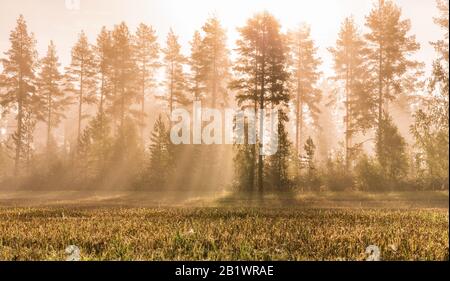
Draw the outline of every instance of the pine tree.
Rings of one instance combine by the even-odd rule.
[[[5,53],[7,57],[1,60],[3,67],[3,78],[0,86],[5,90],[0,99],[0,103],[4,108],[8,109],[14,106],[17,108],[17,127],[13,137],[15,146],[15,154],[14,158],[15,164],[14,173],[18,176],[24,160],[27,158],[24,152],[26,150],[27,140],[25,135],[29,133],[25,129],[26,125],[24,120],[26,116],[31,117],[30,113],[34,107],[39,107],[36,103],[35,86],[35,72],[37,65],[37,53],[35,47],[36,42],[33,34],[29,34],[24,17],[22,15],[18,18],[16,27],[10,34],[10,38],[11,48]]]
[[[193,100],[199,101],[203,99],[205,90],[204,75],[205,70],[204,55],[202,40],[200,33],[196,31],[191,42],[190,41],[191,49],[191,55],[189,59],[190,70],[191,70],[189,78],[190,78],[189,88],[193,95]]]
[[[322,61],[317,56],[317,49],[310,35],[310,26],[303,24],[297,30],[289,32],[289,43],[290,49],[293,90],[295,94],[295,110],[296,114],[295,139],[295,148],[298,154],[302,143],[302,139],[305,116],[304,114],[306,109],[309,111],[313,120],[317,122],[319,111],[318,107],[321,97],[321,92],[317,84],[321,74],[318,68]]]
[[[229,64],[228,51],[226,45],[226,41],[227,39],[225,30],[222,27],[218,18],[216,16],[209,18],[202,28],[204,35],[202,42],[203,66],[204,76],[207,95],[208,106],[215,109],[219,104],[222,108],[227,105],[227,87],[226,87],[229,76]]]
[[[280,110],[278,114],[280,119],[278,125],[277,129],[278,145],[277,152],[269,157],[266,165],[267,169],[268,179],[270,179],[270,185],[274,188],[279,191],[287,191],[290,186],[290,182],[288,174],[289,162],[290,157],[291,153],[291,142],[289,141],[288,134],[286,127],[287,117],[285,113]]]
[[[374,118],[373,109],[375,104],[371,94],[373,89],[370,80],[370,74],[366,68],[366,58],[367,50],[366,45],[352,17],[344,19],[339,36],[336,42],[336,47],[329,49],[334,58],[334,68],[336,75],[335,80],[343,83],[338,85],[345,89],[345,115],[344,119],[345,127],[345,162],[348,171],[351,162],[354,157],[354,151],[357,146],[353,147],[352,138],[357,132],[364,131],[372,126]]]
[[[97,37],[96,44],[94,47],[95,54],[95,58],[97,69],[98,75],[99,73],[100,94],[98,106],[98,111],[100,115],[104,118],[105,107],[106,105],[106,101],[111,98],[112,85],[111,81],[112,67],[112,39],[111,32],[104,27],[103,26],[100,33]]]
[[[78,41],[72,49],[70,65],[66,69],[66,78],[69,83],[68,87],[76,96],[78,107],[78,116],[77,139],[79,142],[82,132],[83,106],[87,104],[92,104],[96,102],[96,78],[95,80],[96,71],[95,60],[93,51],[84,32],[82,31],[79,36]]]
[[[136,49],[135,53],[138,70],[140,89],[140,95],[139,99],[141,104],[140,120],[141,130],[141,136],[144,137],[144,132],[145,124],[144,119],[146,115],[145,112],[145,98],[148,93],[148,90],[154,88],[156,83],[155,79],[156,71],[159,66],[158,60],[159,58],[159,45],[157,42],[157,37],[154,29],[142,23],[138,27],[135,37],[135,47]]]
[[[167,183],[172,171],[172,166],[171,145],[169,137],[169,131],[164,123],[163,119],[160,114],[154,125],[154,129],[151,136],[151,143],[149,148],[150,152],[150,156],[148,169],[149,183],[151,187],[156,188],[162,188],[166,187]]]
[[[49,151],[52,140],[52,129],[58,126],[58,125],[65,116],[64,112],[70,101],[70,99],[66,97],[62,89],[63,89],[62,81],[63,77],[59,70],[60,64],[57,57],[55,45],[54,45],[52,40],[48,47],[47,55],[41,60],[41,69],[38,80],[38,90],[42,105],[41,109],[42,113],[41,119],[47,124],[47,149]]]
[[[112,154],[112,138],[110,135],[110,130],[108,121],[101,118],[103,117],[99,114],[92,119],[82,133],[77,150],[78,158],[78,169],[75,173],[81,176],[81,181],[93,181],[101,179],[105,176],[110,165],[108,165],[111,160]]]
[[[235,63],[234,69],[238,77],[231,83],[230,87],[237,91],[236,97],[239,104],[242,108],[252,106],[261,113],[264,110],[285,103],[290,98],[286,89],[286,83],[288,79],[288,74],[286,70],[286,38],[280,31],[280,25],[276,19],[267,12],[263,12],[248,20],[246,26],[239,29],[241,37],[237,42],[238,59]],[[259,153],[257,164],[257,185],[259,193],[263,193],[263,177],[264,165],[262,153]],[[258,141],[260,150],[262,150],[264,141],[262,132],[265,132],[263,118],[259,118],[259,124],[254,126],[259,127]],[[253,148],[253,153],[257,153],[256,143]]]
[[[115,27],[112,33],[113,45],[112,62],[113,76],[112,80],[113,86],[112,103],[110,108],[113,116],[114,122],[119,121],[119,128],[123,128],[125,120],[130,117],[134,117],[134,112],[132,112],[130,107],[137,99],[139,91],[138,84],[138,69],[135,58],[134,50],[133,39],[126,24],[123,22]]]
[[[235,144],[233,148],[234,148],[234,156],[233,160],[234,166],[234,187],[238,190],[242,192],[246,192],[250,193],[254,190],[255,176],[255,171],[256,155],[254,151],[254,145],[249,143],[249,124],[248,119],[244,119],[244,144]]]
[[[304,147],[308,164],[308,170],[310,174],[311,172],[311,171],[315,169],[314,164],[314,157],[316,149],[316,147],[311,137],[309,137],[306,141]]]
[[[165,84],[167,88],[168,92],[164,97],[168,104],[169,114],[171,115],[175,107],[179,105],[187,105],[189,100],[186,96],[185,90],[186,86],[186,79],[185,74],[183,68],[184,63],[186,62],[186,58],[181,54],[181,47],[178,42],[178,38],[175,34],[171,28],[168,34],[166,44],[166,48],[162,50],[164,54],[164,60],[166,71],[166,75]]]
[[[388,114],[388,102],[394,100],[403,94],[407,87],[410,81],[407,74],[414,69],[419,69],[421,65],[409,57],[421,47],[416,41],[415,37],[408,34],[411,28],[411,24],[409,20],[401,19],[401,9],[391,1],[378,0],[378,2],[366,18],[366,27],[370,30],[365,36],[368,43],[369,53],[367,58],[368,62],[368,66],[367,70],[373,74],[374,82],[377,89],[375,98],[376,102],[377,117],[378,127],[383,119],[383,114]]]
[[[393,123],[392,119],[388,116],[384,115],[385,116],[381,123],[381,125],[377,131],[376,136],[376,151],[377,159],[383,171],[384,178],[388,180],[387,184],[395,184],[406,175],[408,167],[408,160],[406,154],[406,143],[404,139],[400,134],[397,127]]]

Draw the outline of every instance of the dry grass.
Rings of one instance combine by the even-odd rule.
[[[448,209],[422,209],[402,210],[341,208],[336,209],[276,208],[134,208],[78,208],[64,209],[56,207],[37,208],[0,208],[0,260],[65,260],[64,248],[73,243],[81,249],[81,260],[364,260],[366,246],[377,245],[381,250],[382,260],[449,260]]]

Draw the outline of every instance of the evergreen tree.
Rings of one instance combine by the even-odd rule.
[[[146,115],[145,112],[145,98],[148,93],[149,89],[154,88],[156,83],[155,79],[156,71],[159,66],[158,60],[159,58],[159,45],[157,42],[157,37],[154,29],[142,23],[138,27],[135,37],[135,46],[136,50],[135,54],[137,63],[140,88],[140,93],[139,100],[141,104],[141,110],[140,114],[141,136],[144,137],[144,132],[145,124],[144,119]]]
[[[311,137],[309,137],[306,141],[304,146],[304,150],[305,150],[308,168],[309,173],[310,173],[315,169],[314,164],[314,157],[316,149],[316,147]]]
[[[355,157],[354,152],[357,146],[353,147],[352,138],[358,131],[364,131],[372,126],[374,118],[373,110],[375,103],[372,97],[372,88],[370,82],[370,73],[367,71],[366,58],[367,51],[366,44],[359,32],[353,18],[346,18],[343,23],[336,43],[336,47],[329,49],[334,58],[334,67],[336,74],[335,80],[342,82],[339,86],[342,85],[345,90],[345,115],[344,119],[345,127],[345,162],[348,171],[351,161]]]
[[[421,46],[416,42],[415,37],[408,34],[411,28],[411,24],[409,20],[401,19],[401,9],[391,1],[378,0],[378,2],[366,18],[366,27],[370,30],[365,36],[368,43],[368,66],[367,70],[372,74],[374,80],[374,84],[377,90],[375,96],[378,126],[382,126],[383,114],[388,114],[388,110],[387,106],[389,102],[404,94],[405,90],[410,90],[407,86],[412,84],[409,75],[413,69],[417,69],[422,65],[410,58]]]
[[[160,114],[155,123],[153,131],[151,137],[151,143],[149,148],[150,152],[150,159],[148,169],[149,183],[151,187],[158,188],[162,188],[166,187],[168,181],[172,171],[172,164],[171,145],[170,140],[169,131],[164,123],[161,115]]]
[[[181,47],[178,42],[178,38],[175,34],[171,28],[168,35],[166,43],[166,47],[163,51],[164,55],[164,60],[166,71],[166,75],[165,84],[167,88],[168,92],[164,97],[168,104],[169,114],[170,116],[176,105],[186,105],[189,101],[186,95],[185,88],[186,90],[186,79],[185,74],[183,68],[184,63],[186,62],[186,58],[181,54]]]
[[[215,108],[218,106],[223,107],[227,105],[227,84],[229,76],[229,64],[228,51],[226,45],[226,41],[227,39],[225,30],[222,27],[218,18],[216,16],[209,18],[202,28],[204,35],[201,51],[202,51],[203,72],[204,76],[207,95],[207,103],[211,108]]]
[[[5,54],[7,57],[1,60],[3,67],[3,78],[0,85],[4,90],[1,96],[0,103],[4,108],[9,109],[13,107],[17,108],[17,125],[16,130],[13,136],[15,148],[15,154],[14,158],[15,166],[14,170],[15,176],[19,174],[25,159],[28,159],[26,151],[28,151],[27,147],[29,140],[25,135],[29,135],[31,128],[30,124],[34,120],[29,120],[27,125],[24,119],[31,118],[33,109],[39,106],[35,95],[36,87],[35,71],[38,64],[34,35],[28,32],[27,25],[22,15],[18,18],[16,27],[10,34],[10,38],[11,47]]]
[[[139,70],[135,58],[133,39],[126,24],[123,21],[120,25],[116,25],[112,33],[113,46],[112,49],[112,69],[113,73],[112,76],[113,91],[111,105],[110,109],[113,116],[113,122],[119,121],[118,126],[121,130],[122,129],[126,120],[127,119],[135,117],[136,113],[130,109],[131,105],[137,100],[139,92],[138,83],[138,77]]]
[[[189,88],[193,95],[193,100],[202,100],[204,97],[205,88],[204,81],[205,81],[204,76],[205,69],[204,64],[204,54],[201,35],[198,31],[196,31],[191,42],[190,41],[191,49],[191,55],[189,60],[190,70],[191,70],[190,77],[190,83]]]
[[[102,120],[102,116],[99,114],[94,118],[92,119],[84,130],[80,140],[77,152],[78,156],[78,169],[77,174],[81,175],[81,181],[96,181],[103,178],[105,176],[110,165],[112,154],[112,138],[110,135],[110,131],[109,124],[106,120]]]
[[[302,142],[305,115],[304,115],[306,108],[310,114],[313,120],[317,122],[319,112],[318,104],[321,98],[321,92],[317,84],[321,74],[318,68],[322,61],[317,56],[317,48],[311,38],[309,26],[304,24],[300,26],[297,30],[290,32],[289,37],[290,54],[291,58],[291,64],[293,91],[295,94],[295,110],[296,114],[295,127],[295,148],[298,155]]]
[[[387,181],[387,184],[395,184],[406,175],[408,167],[408,161],[406,153],[406,143],[404,139],[399,133],[397,128],[390,117],[386,116],[382,121],[381,125],[377,131],[376,136],[376,151],[377,159],[382,169],[384,177]]]
[[[92,104],[96,102],[96,78],[95,80],[96,70],[95,61],[93,51],[84,32],[82,31],[79,36],[78,41],[72,49],[70,65],[66,69],[66,78],[69,83],[68,87],[76,96],[78,107],[78,116],[77,139],[79,142],[82,132],[82,121],[85,116],[83,116],[83,106],[87,104]]]
[[[238,58],[234,67],[237,77],[230,85],[232,89],[237,90],[236,98],[240,106],[244,108],[249,106],[261,112],[267,108],[272,108],[283,103],[286,104],[289,99],[286,83],[288,79],[288,74],[286,68],[286,38],[280,31],[280,25],[276,19],[267,12],[263,12],[248,20],[246,26],[239,29],[241,37],[237,42],[237,46]],[[263,193],[263,176],[264,166],[262,153],[259,153],[257,164],[257,185],[259,193]],[[264,141],[262,132],[265,131],[263,118],[259,118],[259,124],[254,126],[259,127],[259,134],[258,139],[260,152],[262,150]],[[257,153],[256,143],[253,148],[253,153]]]
[[[270,185],[276,190],[281,191],[286,191],[290,186],[290,182],[288,174],[288,166],[291,153],[291,144],[288,137],[288,133],[285,126],[286,126],[287,118],[286,114],[280,110],[278,114],[280,119],[276,130],[278,130],[277,135],[278,139],[277,150],[275,154],[270,156],[266,164],[267,168],[267,177],[270,181]]]
[[[58,125],[65,116],[64,112],[70,101],[69,98],[66,98],[62,89],[62,75],[59,71],[60,64],[57,55],[55,46],[51,40],[46,56],[41,60],[41,69],[38,80],[38,89],[40,98],[42,101],[42,107],[41,109],[42,113],[41,119],[47,124],[47,150],[50,149],[52,138],[52,129],[58,126]]]
[[[244,119],[244,144],[234,144],[234,156],[233,160],[234,166],[234,187],[240,191],[245,192],[251,193],[254,189],[255,178],[255,171],[256,155],[254,152],[254,145],[249,143],[249,124],[248,119]]]
[[[103,26],[100,33],[97,37],[96,44],[94,47],[94,52],[97,69],[98,75],[99,73],[100,94],[98,106],[98,110],[99,114],[103,117],[105,111],[106,101],[111,98],[112,84],[111,86],[112,74],[112,37],[111,32],[104,27]]]

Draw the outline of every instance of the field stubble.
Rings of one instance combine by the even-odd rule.
[[[86,208],[41,207],[37,208],[9,208],[0,208],[0,260],[62,260],[66,258],[65,248],[72,244],[80,248],[81,260],[363,260],[367,258],[365,251],[370,244],[380,248],[382,260],[449,260],[449,218],[448,209],[365,209],[351,208],[329,209],[287,208]]]

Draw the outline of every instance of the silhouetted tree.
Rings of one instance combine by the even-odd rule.
[[[155,77],[157,69],[160,65],[158,61],[159,57],[159,45],[157,42],[157,37],[154,29],[142,23],[138,27],[135,37],[135,46],[136,50],[135,53],[138,70],[140,89],[140,94],[139,98],[141,105],[140,119],[141,133],[141,137],[144,138],[144,133],[145,123],[144,119],[146,115],[145,110],[145,99],[149,89],[153,89],[156,85]]]
[[[197,31],[196,31],[191,42],[190,41],[191,49],[191,55],[189,59],[190,70],[190,83],[189,88],[193,95],[193,99],[199,101],[204,98],[205,91],[204,74],[205,70],[204,55],[201,34]]]
[[[29,138],[28,139],[24,136],[30,133],[32,119],[26,125],[24,120],[28,115],[29,119],[33,117],[31,113],[37,106],[35,93],[36,89],[35,84],[36,83],[35,74],[36,68],[38,64],[35,46],[36,43],[33,34],[29,34],[24,17],[20,15],[15,28],[10,34],[10,49],[5,53],[6,57],[1,60],[3,67],[3,78],[1,81],[1,87],[5,90],[0,99],[1,105],[9,110],[13,105],[17,110],[17,127],[13,136],[15,148],[15,154],[14,158],[15,166],[14,172],[16,176],[19,174],[23,161],[28,159],[27,155]]]
[[[135,58],[133,39],[126,24],[123,21],[120,25],[116,25],[112,33],[112,38],[113,42],[112,49],[112,75],[113,93],[112,93],[110,110],[113,117],[113,122],[119,121],[116,125],[121,131],[127,118],[136,118],[136,112],[130,109],[131,105],[135,103],[139,94],[139,83],[138,76],[139,70]]]
[[[280,32],[280,25],[276,19],[267,12],[263,12],[248,20],[246,26],[239,29],[241,37],[237,42],[237,46],[238,58],[234,67],[237,77],[231,84],[231,88],[237,91],[236,98],[240,106],[243,108],[250,106],[261,113],[264,109],[287,103],[289,96],[286,87],[286,83],[288,79],[288,74],[286,68],[286,37]],[[260,193],[263,193],[263,176],[264,166],[262,153],[259,152],[257,174],[257,186]],[[260,152],[262,150],[264,141],[262,132],[265,132],[263,118],[259,118],[259,134],[258,139]],[[253,149],[257,154],[256,143]]]
[[[321,97],[321,92],[317,83],[320,77],[321,73],[318,69],[321,63],[320,59],[317,55],[317,48],[311,38],[309,25],[302,24],[297,30],[289,32],[290,57],[291,56],[290,65],[292,76],[293,91],[295,94],[295,110],[296,114],[295,127],[295,149],[297,154],[300,154],[299,150],[302,144],[302,139],[304,123],[305,118],[304,113],[307,108],[312,118],[316,121],[320,111],[318,107]]]
[[[378,127],[382,124],[383,114],[388,114],[387,106],[389,101],[394,100],[403,94],[408,87],[414,84],[408,75],[413,69],[417,69],[422,65],[410,58],[421,46],[416,42],[415,36],[409,35],[411,24],[409,20],[401,19],[401,9],[391,1],[379,0],[370,13],[366,18],[366,27],[370,30],[365,36],[368,43],[369,53],[367,58],[368,62],[368,66],[367,70],[372,73],[377,90],[375,98],[376,102]]]
[[[166,47],[163,51],[164,55],[164,62],[166,70],[166,78],[164,83],[167,88],[168,92],[163,98],[167,101],[168,105],[169,112],[170,116],[175,106],[180,105],[186,105],[189,101],[186,95],[186,79],[185,74],[183,68],[184,63],[186,62],[186,58],[181,54],[181,47],[178,42],[178,38],[171,29],[168,34],[166,43]]]
[[[48,47],[47,55],[41,60],[41,70],[38,79],[38,90],[42,105],[41,110],[41,119],[47,124],[47,149],[49,151],[52,140],[52,129],[58,126],[58,125],[65,116],[65,111],[70,102],[70,97],[66,97],[63,91],[63,76],[58,69],[60,66],[53,41],[51,41]]]
[[[382,169],[384,177],[389,181],[387,183],[395,184],[406,175],[408,167],[408,161],[406,153],[406,143],[404,139],[399,133],[397,128],[393,123],[391,118],[386,115],[376,133],[376,151],[377,159]]]
[[[72,49],[70,65],[66,69],[66,78],[69,84],[67,88],[76,95],[78,106],[78,118],[77,137],[77,141],[80,140],[82,130],[83,110],[83,106],[87,104],[92,104],[96,102],[96,81],[95,77],[96,73],[95,62],[93,51],[84,32],[81,32],[77,42]]]
[[[374,89],[371,83],[370,74],[367,70],[366,56],[367,52],[366,44],[359,32],[353,18],[346,18],[343,23],[336,43],[336,47],[329,49],[334,58],[334,67],[336,74],[335,80],[343,82],[343,87],[345,90],[345,115],[344,119],[345,129],[345,159],[347,170],[350,168],[350,164],[355,155],[354,154],[355,148],[352,143],[352,137],[358,132],[370,129],[375,119],[374,111],[375,103],[372,93]]]
[[[149,179],[149,183],[151,187],[158,188],[162,188],[166,187],[168,181],[172,171],[173,166],[172,165],[171,145],[170,140],[169,131],[164,123],[163,119],[160,114],[155,123],[153,131],[151,137],[151,143],[149,148],[150,152],[150,156],[147,175]]]
[[[226,106],[228,102],[227,98],[227,84],[229,77],[229,63],[228,52],[226,44],[227,39],[225,30],[222,27],[218,18],[216,16],[209,18],[202,28],[204,34],[201,51],[203,60],[202,61],[203,67],[202,67],[207,95],[208,105],[212,108],[216,108],[219,104],[220,108]]]

